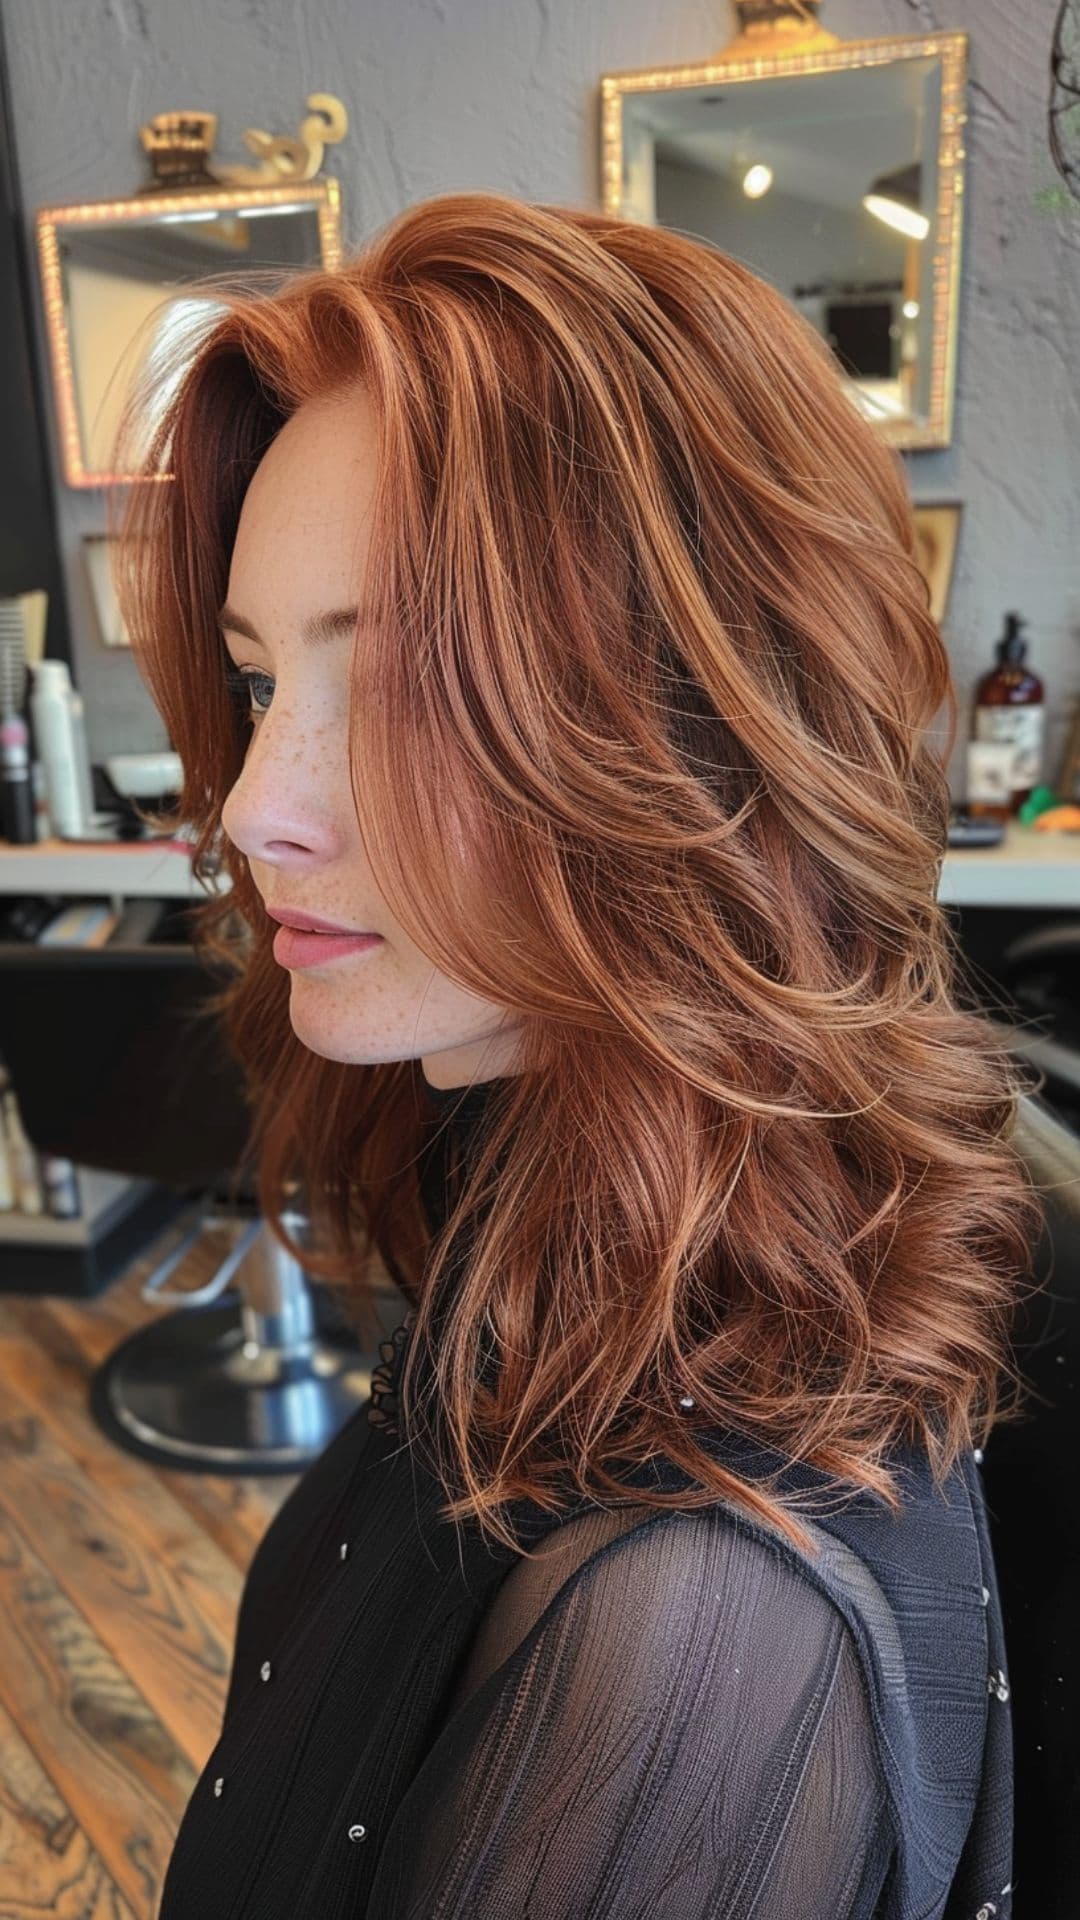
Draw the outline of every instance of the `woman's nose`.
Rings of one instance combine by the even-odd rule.
[[[286,860],[320,860],[334,854],[341,836],[341,789],[349,793],[347,766],[338,769],[336,748],[329,728],[291,723],[275,702],[275,708],[258,722],[241,771],[222,808],[222,827],[231,842],[250,859],[271,863]]]

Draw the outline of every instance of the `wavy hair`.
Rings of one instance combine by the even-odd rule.
[[[809,1550],[793,1499],[717,1464],[706,1441],[730,1429],[900,1507],[894,1449],[924,1445],[938,1477],[1004,1417],[1010,1319],[1042,1210],[1011,1134],[1022,1073],[961,987],[957,938],[935,898],[950,808],[945,768],[958,720],[949,664],[918,563],[903,463],[856,411],[826,344],[779,294],[735,259],[689,236],[588,211],[469,191],[423,200],[392,220],[336,271],[301,269],[271,288],[214,277],[211,317],[166,383],[160,355],[131,391],[116,460],[148,425],[118,533],[115,585],[140,668],[184,767],[180,813],[197,831],[196,872],[225,867],[232,889],[196,908],[196,945],[228,974],[215,1003],[246,1078],[259,1202],[274,1232],[298,1182],[314,1227],[302,1260],[369,1326],[378,1258],[418,1310],[400,1390],[411,1431],[429,1437],[453,1520],[468,1516],[513,1548],[506,1504],[526,1497],[559,1512],[561,1484],[602,1502],[626,1492],[618,1470],[663,1452],[696,1483],[688,1495],[634,1494],[657,1507],[731,1500]],[[242,499],[259,458],[295,408],[363,385],[373,399],[380,446],[366,595],[378,618],[351,660],[352,789],[374,873],[394,915],[440,970],[521,1022],[521,1069],[493,1086],[480,1148],[434,1242],[421,1212],[419,1063],[340,1064],[312,1054],[293,1034],[270,921],[220,815],[247,748],[217,621]],[[936,750],[929,731],[944,707],[948,739]]]

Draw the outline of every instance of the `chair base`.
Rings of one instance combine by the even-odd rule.
[[[244,1302],[228,1292],[215,1305],[173,1312],[124,1339],[98,1369],[91,1382],[90,1411],[105,1435],[127,1451],[158,1466],[217,1475],[298,1473],[314,1460],[369,1396],[375,1355],[366,1355],[319,1290],[312,1290],[316,1327],[310,1339],[286,1349],[253,1343],[243,1320]]]

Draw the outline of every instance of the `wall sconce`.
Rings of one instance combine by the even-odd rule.
[[[876,177],[862,200],[862,205],[877,218],[906,237],[920,241],[926,238],[930,225],[929,217],[921,211],[921,167],[917,162]]]

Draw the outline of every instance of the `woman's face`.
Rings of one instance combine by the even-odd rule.
[[[298,1037],[315,1054],[345,1062],[371,1064],[418,1057],[429,1085],[447,1088],[513,1071],[518,1027],[506,1010],[477,997],[442,975],[392,917],[378,890],[363,847],[349,779],[349,672],[355,620],[342,621],[325,636],[303,637],[311,617],[363,605],[375,467],[375,425],[366,394],[359,392],[306,405],[293,414],[263,456],[245,495],[232,555],[222,631],[234,667],[249,669],[252,729],[243,768],[223,807],[223,830],[245,856],[264,903],[381,936],[374,946],[299,966],[289,962],[291,1023]]]

